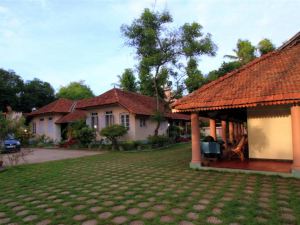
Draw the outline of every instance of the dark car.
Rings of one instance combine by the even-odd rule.
[[[9,137],[5,139],[3,143],[3,152],[10,153],[8,152],[13,152],[20,151],[21,147],[21,145],[20,141],[19,141],[13,137]]]

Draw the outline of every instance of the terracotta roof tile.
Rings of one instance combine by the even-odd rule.
[[[43,114],[50,113],[67,113],[71,112],[73,107],[74,107],[75,101],[66,99],[59,99],[55,101],[45,106],[44,106],[37,110],[32,112],[27,115],[29,117]]]
[[[62,117],[58,120],[55,122],[58,124],[64,123],[68,123],[76,121],[83,119],[87,118],[86,117],[87,112],[83,110],[79,110],[78,109],[74,110],[75,111],[69,113]]]
[[[173,104],[173,112],[180,112],[198,110],[207,110],[242,107],[252,107],[258,105],[263,105],[286,104],[300,102],[300,44],[295,44],[295,40],[292,45],[283,49],[272,52],[254,60],[239,69],[232,72],[202,87],[190,94],[180,99]]]
[[[126,91],[116,88],[114,88],[96,97],[79,101],[78,102],[76,108],[79,109],[85,109],[93,107],[106,106],[104,105],[118,104],[122,106],[132,113],[142,115],[153,115],[156,109],[156,99],[152,97],[147,96],[132,92]],[[172,115],[170,109],[166,109],[161,101],[160,106],[160,110],[165,112],[165,116],[171,118],[176,119],[180,119],[189,120],[188,116],[181,114],[176,115]]]

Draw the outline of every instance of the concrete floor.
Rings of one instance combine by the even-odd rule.
[[[25,152],[29,152],[31,153],[26,153],[24,157],[20,157],[19,163],[17,164],[25,164],[40,163],[50,161],[61,160],[66,159],[77,158],[81,157],[94,155],[103,154],[104,152],[95,151],[81,150],[75,150],[55,149],[51,149],[36,148],[32,149],[23,149],[21,150]],[[4,165],[10,165],[8,157],[10,157],[6,154],[3,155],[4,161]],[[17,154],[19,153],[15,153],[13,154]]]

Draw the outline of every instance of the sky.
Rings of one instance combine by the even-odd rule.
[[[278,47],[300,30],[300,0],[150,0],[0,0],[0,68],[13,70],[25,80],[31,80],[36,77],[44,81],[50,82],[56,91],[62,86],[72,81],[84,80],[97,96],[111,88],[118,80],[117,76],[121,74],[125,68],[133,68],[136,63],[134,49],[130,48],[124,44],[125,40],[120,31],[121,24],[129,24],[142,13],[144,7],[159,11],[168,10],[173,17],[174,21],[172,25],[175,29],[185,23],[198,22],[203,26],[203,31],[212,34],[212,38],[218,47],[217,56],[213,57],[200,57],[199,68],[205,74],[219,67],[224,60],[224,55],[231,54],[239,38],[250,40],[255,46],[262,38],[269,38]]]

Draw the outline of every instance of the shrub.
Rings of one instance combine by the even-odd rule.
[[[155,136],[150,136],[148,137],[148,141],[152,148],[162,147],[170,143],[170,140],[167,136],[163,135],[153,135]]]
[[[86,126],[86,127],[81,128],[81,129],[76,131],[76,138],[80,143],[81,145],[85,147],[89,145],[91,142],[95,140],[96,136],[96,134],[94,130],[93,129]]]
[[[100,131],[100,135],[105,137],[109,139],[111,141],[113,149],[118,149],[118,138],[126,134],[127,133],[127,129],[123,126],[115,124],[116,125],[114,125],[104,128]]]

